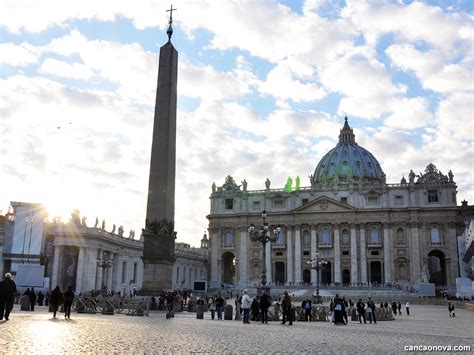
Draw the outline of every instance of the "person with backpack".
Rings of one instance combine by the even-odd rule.
[[[302,302],[302,307],[305,313],[305,321],[310,321],[312,320],[311,311],[312,307],[312,303],[311,300],[307,299]]]

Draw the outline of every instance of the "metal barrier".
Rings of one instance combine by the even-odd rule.
[[[133,316],[149,316],[150,302],[150,298],[148,297],[120,298],[122,297],[107,297],[99,296],[95,297],[89,296],[81,296],[76,298],[72,308],[78,313],[85,313],[94,314],[99,313],[111,315],[124,313]]]

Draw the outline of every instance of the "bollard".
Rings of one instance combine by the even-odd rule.
[[[204,312],[207,306],[203,305],[197,305],[196,310],[196,318],[199,319],[203,319],[204,317]]]
[[[22,295],[20,299],[20,310],[25,311],[30,311],[30,299],[28,295]]]
[[[233,309],[232,305],[228,304],[224,306],[224,320],[232,320],[233,318]]]

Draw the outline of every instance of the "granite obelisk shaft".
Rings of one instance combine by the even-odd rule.
[[[172,286],[172,274],[174,258],[174,242],[176,235],[174,228],[175,189],[176,141],[177,72],[178,68],[178,54],[169,40],[160,50],[158,77],[153,134],[146,219],[146,226],[143,231],[144,239],[144,248],[143,257],[144,267],[143,286],[140,293],[155,295],[164,290],[170,290]]]

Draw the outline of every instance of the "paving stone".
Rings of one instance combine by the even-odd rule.
[[[395,354],[404,353],[404,345],[470,345],[474,352],[474,313],[460,309],[456,309],[456,317],[451,319],[445,306],[415,306],[411,308],[411,316],[399,316],[393,321],[380,322],[376,325],[351,322],[345,326],[336,326],[328,322],[294,322],[292,326],[271,322],[267,326],[255,321],[245,325],[240,321],[225,321],[211,320],[209,312],[204,314],[205,320],[196,319],[195,313],[176,313],[175,319],[167,320],[164,313],[152,312],[149,317],[128,317],[124,315],[107,316],[98,314],[72,314],[72,320],[66,320],[60,313],[55,320],[45,307],[39,307],[33,312],[20,312],[16,306],[8,322],[0,322],[0,353],[107,353],[135,353],[139,354],[160,353],[192,353],[201,354],[228,353],[289,354],[314,353],[329,354],[391,353]]]

